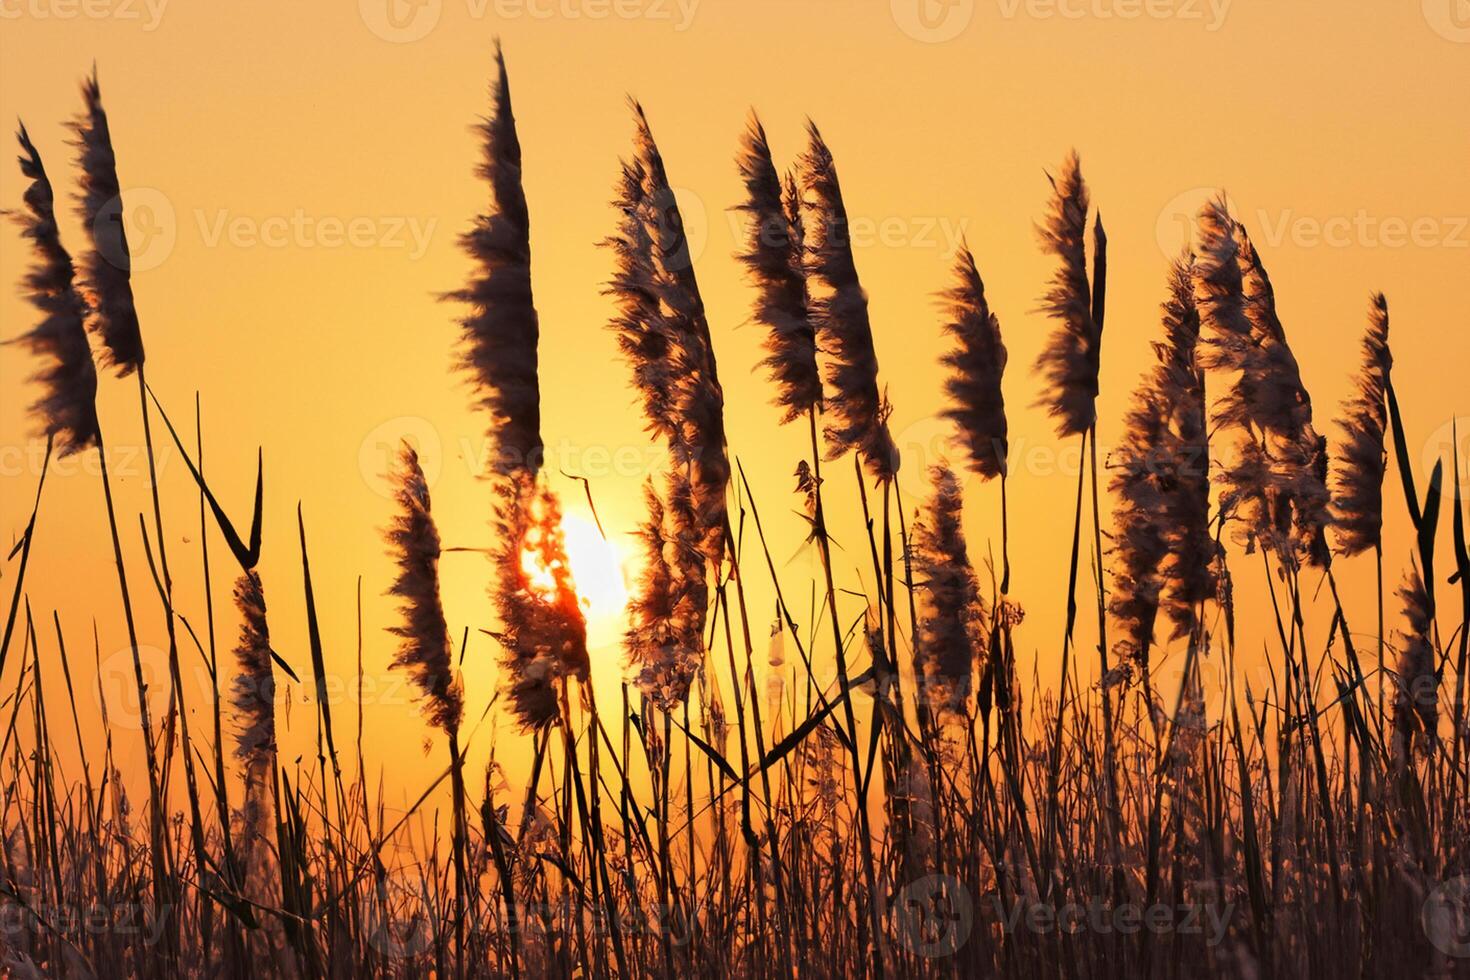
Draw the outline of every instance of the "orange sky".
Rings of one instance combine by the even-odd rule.
[[[350,687],[355,655],[354,585],[362,575],[369,684],[368,755],[407,775],[397,793],[416,796],[424,728],[387,672],[393,618],[380,530],[391,514],[379,475],[398,435],[414,434],[429,466],[436,513],[447,545],[488,544],[488,493],[473,471],[483,429],[449,370],[455,311],[434,298],[461,283],[468,267],[454,240],[486,198],[470,171],[478,151],[468,125],[485,110],[492,37],[504,38],[524,153],[542,337],[543,434],[558,466],[590,477],[604,524],[621,543],[638,518],[638,487],[656,453],[643,434],[606,321],[611,188],[631,133],[624,93],[643,99],[686,212],[725,387],[729,441],[751,477],[795,613],[805,623],[811,566],[793,555],[801,530],[790,475],[804,448],[804,428],[780,429],[758,363],[761,332],[748,322],[752,294],[732,256],[741,189],[732,159],[748,107],[760,109],[782,166],[800,151],[803,118],[817,120],[837,157],[905,467],[906,502],[917,500],[923,456],[937,444],[941,338],[933,294],[947,284],[954,241],[969,238],[1010,349],[1014,590],[1026,608],[1023,671],[1056,672],[1074,472],[1039,411],[1029,367],[1050,327],[1033,310],[1051,268],[1030,231],[1048,195],[1043,172],[1076,145],[1112,241],[1100,416],[1107,449],[1157,330],[1166,259],[1184,240],[1183,220],[1214,186],[1226,186],[1276,281],[1280,309],[1324,428],[1347,390],[1371,289],[1389,294],[1398,385],[1421,478],[1466,402],[1470,196],[1463,178],[1470,147],[1470,28],[1453,18],[1453,0],[1406,4],[1197,0],[742,0],[434,0],[389,12],[380,0],[232,5],[181,0],[0,0],[0,119],[27,121],[61,194],[75,186],[63,122],[79,108],[78,80],[97,60],[127,202],[151,384],[183,428],[202,391],[210,477],[231,512],[246,520],[256,445],[265,446],[267,505],[263,571],[276,647],[305,674],[308,664],[293,509],[304,503],[330,668]],[[105,684],[120,699],[122,631],[93,456],[59,463],[48,484],[27,588],[39,616],[59,609],[82,686],[91,687],[89,622],[98,617]],[[28,355],[0,347],[0,528],[7,542],[24,527],[38,472],[39,444],[28,437]],[[465,682],[474,719],[495,685],[483,559],[450,554],[442,564],[451,632],[472,627]],[[201,630],[197,510],[188,473],[168,446],[162,475],[179,609]],[[100,401],[126,526],[148,501],[133,383],[104,378]],[[831,469],[829,504],[847,585],[865,559],[848,466]],[[33,323],[16,290],[26,256],[11,225],[0,234],[0,337],[16,337]],[[972,555],[982,561],[999,515],[994,488],[972,483],[967,499]],[[1372,631],[1370,560],[1341,570],[1355,630]],[[158,606],[139,563],[132,574],[143,645],[165,646]],[[1391,584],[1411,546],[1395,484],[1387,532]],[[773,600],[763,568],[748,570],[759,646]],[[0,169],[0,206],[17,207],[23,183],[12,164]],[[1237,561],[1239,593],[1260,600],[1260,571]],[[215,542],[217,603],[227,606],[228,554]],[[557,479],[571,514],[587,515],[578,485]],[[617,678],[619,653],[595,652],[604,682]],[[1242,657],[1259,650],[1267,634],[1249,624]],[[142,760],[139,740],[119,740],[124,765]],[[295,704],[294,729],[308,732],[311,705]],[[229,609],[219,625],[222,653],[234,640]],[[64,240],[78,252],[84,239],[69,215]],[[603,617],[594,634],[615,638],[618,624]],[[350,699],[338,711],[344,730],[355,721]],[[124,547],[141,559],[136,530]]]

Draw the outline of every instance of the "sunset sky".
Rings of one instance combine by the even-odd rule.
[[[594,604],[591,626],[598,682],[614,692],[620,666],[617,576],[600,556],[581,486],[555,471],[587,477],[616,554],[631,560],[643,478],[663,457],[644,432],[608,324],[612,187],[632,133],[627,94],[644,102],[685,213],[724,385],[729,444],[749,475],[793,614],[809,628],[812,573],[791,472],[807,450],[804,426],[779,428],[737,250],[742,189],[733,159],[748,110],[759,111],[781,167],[803,150],[806,117],[818,123],[837,160],[904,466],[899,488],[910,512],[924,491],[923,468],[942,446],[939,290],[949,284],[956,242],[969,240],[1009,347],[1013,591],[1028,613],[1018,637],[1023,685],[1056,677],[1077,446],[1056,441],[1029,368],[1051,326],[1034,310],[1052,268],[1032,233],[1050,192],[1044,174],[1075,146],[1110,236],[1109,310],[1103,351],[1100,444],[1109,448],[1158,330],[1167,261],[1188,241],[1189,218],[1214,188],[1225,188],[1274,278],[1281,314],[1326,433],[1356,369],[1370,290],[1388,294],[1397,385],[1421,487],[1459,412],[1463,464],[1470,473],[1470,298],[1470,128],[1470,23],[1459,0],[1402,3],[1246,0],[464,0],[225,4],[181,0],[0,0],[0,119],[26,121],[66,207],[63,240],[77,254],[86,241],[69,204],[76,178],[64,123],[80,109],[78,82],[96,61],[122,180],[150,384],[189,441],[195,391],[202,397],[208,478],[237,522],[247,522],[256,446],[266,455],[264,581],[275,648],[305,676],[309,667],[294,509],[303,504],[330,670],[351,688],[356,655],[355,588],[361,575],[367,682],[367,755],[388,765],[391,800],[416,796],[430,769],[419,748],[428,731],[389,672],[394,616],[381,531],[393,512],[382,474],[401,435],[419,443],[446,546],[490,545],[489,490],[476,476],[485,426],[451,367],[458,309],[435,298],[462,283],[470,267],[455,240],[486,202],[471,125],[486,109],[494,37],[503,39],[523,150],[541,341],[543,432]],[[95,616],[113,724],[133,696],[94,451],[52,465],[26,585],[45,651],[54,652],[49,613],[58,609],[81,689],[92,690],[90,635]],[[144,644],[162,692],[165,634],[135,524],[148,499],[135,383],[104,376],[99,394]],[[44,444],[31,436],[28,353],[3,346],[0,362],[0,527],[7,550],[28,519]],[[496,685],[486,561],[455,552],[441,563],[450,633],[471,630],[464,676],[473,725]],[[167,541],[181,612],[203,636],[196,492],[160,426]],[[826,471],[838,567],[852,589],[867,561],[849,460]],[[0,233],[0,339],[16,338],[35,322],[17,289],[29,256],[11,222]],[[972,558],[982,565],[999,524],[998,488],[971,480],[965,497]],[[1372,560],[1340,567],[1354,631],[1374,631]],[[751,615],[761,664],[774,593],[749,525]],[[1412,544],[1399,490],[1390,476],[1386,553],[1392,586]],[[229,552],[211,539],[221,657],[233,646]],[[498,727],[504,757],[522,755],[509,721],[496,718],[475,737],[472,770]],[[1259,561],[1235,560],[1241,601],[1265,602]],[[18,208],[24,183],[9,157],[0,174],[0,208]],[[1087,614],[1077,629],[1084,672],[1097,669]],[[300,747],[311,730],[311,704],[297,702],[290,718]],[[123,767],[141,760],[141,739],[118,738]],[[1319,649],[1329,621],[1321,603],[1307,629]],[[1264,635],[1242,636],[1242,658],[1259,657]],[[18,642],[0,687],[13,690]],[[344,729],[356,721],[350,697],[338,711]],[[186,639],[185,674],[203,675]],[[1093,582],[1084,574],[1078,596],[1088,610]]]

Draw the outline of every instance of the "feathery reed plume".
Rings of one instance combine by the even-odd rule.
[[[641,216],[644,209],[643,170],[638,161],[624,161],[613,202],[620,215],[616,232],[601,243],[614,253],[614,275],[603,292],[614,297],[618,310],[609,326],[616,336],[620,350],[632,368],[634,387],[641,399],[648,430],[672,442],[680,436],[675,420],[674,340],[659,312],[659,299],[653,286],[654,274],[652,262],[653,244]]]
[[[963,499],[960,484],[947,464],[941,463],[930,467],[929,476],[934,490],[913,530],[912,548],[922,602],[919,623],[919,642],[915,649],[915,675],[928,691],[931,702],[957,716],[963,716],[977,662],[986,651],[982,624],[986,615],[976,576],[969,559],[962,524]]]
[[[693,268],[681,213],[643,107],[632,101],[635,124],[633,161],[624,161],[614,203],[622,214],[617,231],[602,244],[615,251],[615,272],[605,291],[617,300],[618,312],[611,324],[630,363],[651,429],[667,439],[673,461],[688,471],[702,551],[711,562],[719,563],[723,555],[727,489],[730,475],[724,432],[724,401],[704,307]]]
[[[416,453],[405,440],[400,447],[394,474],[395,497],[401,509],[386,534],[398,573],[388,593],[399,598],[404,625],[391,627],[390,632],[403,639],[392,665],[407,670],[425,698],[425,713],[431,723],[449,736],[458,730],[463,714],[463,691],[451,663],[451,649],[440,596],[438,565],[441,549],[439,534],[430,511],[430,494]]]
[[[1325,532],[1330,523],[1330,498],[1326,487],[1327,465],[1326,441],[1314,431],[1311,399],[1301,378],[1299,365],[1290,347],[1278,315],[1272,282],[1243,224],[1235,224],[1246,301],[1245,310],[1257,340],[1255,361],[1247,391],[1257,425],[1268,434],[1267,450],[1275,462],[1276,499],[1273,505],[1278,532],[1290,534],[1298,555],[1314,566],[1324,566],[1330,559]]]
[[[1164,585],[1163,562],[1169,552],[1166,521],[1166,495],[1158,475],[1158,446],[1167,438],[1168,408],[1157,389],[1145,380],[1127,413],[1121,445],[1113,458],[1110,488],[1117,500],[1114,510],[1116,553],[1109,610],[1123,629],[1113,648],[1120,659],[1119,668],[1128,674],[1136,670],[1147,679],[1149,654]]]
[[[1333,506],[1338,547],[1342,555],[1351,556],[1381,545],[1382,511],[1382,485],[1386,470],[1385,433],[1387,428],[1386,393],[1392,359],[1389,343],[1389,317],[1387,301],[1382,293],[1375,293],[1370,300],[1369,325],[1362,342],[1362,367],[1355,383],[1355,393],[1343,403],[1344,415],[1340,423],[1345,435],[1334,472],[1334,494]]]
[[[1201,324],[1193,293],[1193,256],[1184,256],[1170,268],[1170,297],[1162,306],[1165,341],[1154,348],[1161,363],[1157,370],[1160,390],[1166,393],[1170,410],[1170,451],[1165,479],[1170,483],[1167,533],[1171,552],[1164,569],[1169,583],[1163,606],[1174,626],[1173,637],[1184,637],[1196,626],[1198,604],[1214,597],[1217,591],[1215,567],[1218,549],[1210,533],[1209,435],[1204,371],[1197,355]]]
[[[1244,228],[1229,215],[1223,195],[1206,204],[1200,215],[1201,242],[1193,279],[1204,332],[1201,364],[1235,375],[1216,404],[1214,420],[1240,434],[1237,458],[1222,470],[1222,511],[1242,521],[1248,550],[1258,541],[1291,567],[1304,557],[1310,564],[1324,565],[1329,557],[1325,544],[1328,498],[1325,483],[1326,447],[1312,427],[1311,403],[1278,317],[1271,282]]]
[[[1046,407],[1049,415],[1058,420],[1057,434],[1062,437],[1081,434],[1091,429],[1096,420],[1095,403],[1099,388],[1101,330],[1095,321],[1087,268],[1085,239],[1090,200],[1076,151],[1069,152],[1057,176],[1047,175],[1053,191],[1046,220],[1036,228],[1043,250],[1061,261],[1041,302],[1041,311],[1059,323],[1039,357],[1034,369],[1048,381],[1047,391],[1037,403]]]
[[[490,414],[489,434],[496,448],[490,469],[501,475],[524,472],[534,477],[543,463],[538,372],[539,323],[532,296],[528,209],[521,181],[521,149],[516,130],[504,57],[496,44],[497,79],[491,86],[492,112],[475,127],[483,142],[483,157],[475,172],[490,185],[490,210],[476,217],[472,229],[460,237],[462,248],[476,263],[476,271],[467,286],[444,297],[467,304],[471,309],[460,321],[464,329],[460,365],[475,388],[477,404]]]
[[[625,632],[624,645],[628,663],[636,669],[635,683],[648,699],[666,713],[687,699],[691,685],[699,672],[705,600],[689,593],[692,585],[703,591],[703,574],[692,582],[685,567],[689,563],[677,561],[678,543],[671,538],[667,510],[651,483],[645,485],[644,493],[648,514],[638,533],[646,561],[636,594],[629,602],[629,629]],[[676,554],[676,561],[669,560],[671,550]]]
[[[102,341],[104,363],[117,369],[118,376],[125,376],[142,366],[145,354],[131,284],[131,257],[123,221],[121,192],[106,112],[103,108],[95,65],[92,76],[83,82],[82,90],[86,111],[72,123],[82,177],[80,214],[91,238],[92,248],[82,255],[83,279],[94,309],[93,326]]]
[[[943,328],[954,340],[954,348],[941,359],[951,371],[944,385],[951,404],[941,413],[954,423],[969,454],[971,469],[986,479],[1006,475],[1008,447],[1007,420],[1001,384],[1007,361],[1007,351],[1002,339],[999,321],[987,304],[983,283],[968,246],[962,247],[956,260],[955,283],[942,294],[949,319]]]
[[[1158,361],[1142,379],[1127,413],[1122,443],[1113,457],[1110,489],[1117,497],[1114,515],[1117,556],[1110,610],[1124,630],[1114,647],[1127,671],[1136,666],[1146,680],[1157,613],[1164,610],[1173,624],[1175,638],[1190,633],[1197,622],[1197,606],[1216,593],[1212,567],[1215,550],[1209,531],[1208,453],[1204,379],[1195,357],[1200,321],[1192,291],[1192,258],[1186,254],[1170,267],[1170,296],[1162,305],[1164,339],[1153,346]]]
[[[758,289],[754,318],[768,328],[763,364],[769,371],[777,392],[774,403],[784,409],[783,424],[803,416],[821,404],[822,386],[816,359],[815,333],[809,315],[803,270],[803,235],[799,211],[799,194],[792,179],[784,186],[775,169],[764,129],[753,112],[742,139],[738,162],[748,199],[738,208],[750,215],[746,250],[738,255]]]
[[[804,190],[805,269],[809,294],[809,308],[819,345],[828,358],[825,375],[828,405],[836,419],[825,427],[828,459],[838,459],[852,449],[859,451],[871,476],[883,482],[892,481],[901,463],[887,425],[889,410],[878,385],[878,365],[866,298],[854,262],[848,219],[833,158],[814,122],[808,122],[809,148],[798,163]]]
[[[652,246],[653,289],[666,330],[674,342],[670,349],[677,387],[675,421],[679,436],[670,443],[677,461],[688,467],[692,501],[702,534],[704,554],[717,565],[723,553],[726,518],[726,493],[731,473],[725,448],[724,403],[711,336],[678,203],[643,107],[636,102],[631,103],[635,118],[634,154],[644,176],[642,217]]]
[[[253,850],[253,844],[267,839],[272,797],[271,788],[276,751],[275,710],[275,685],[262,583],[256,570],[248,570],[238,578],[234,587],[234,600],[242,619],[241,633],[235,648],[237,671],[231,686],[230,701],[236,715],[236,756],[245,768],[245,797],[241,813],[245,852]]]
[[[1416,746],[1424,753],[1432,752],[1437,744],[1437,697],[1438,677],[1435,667],[1435,656],[1430,640],[1431,619],[1428,596],[1416,562],[1412,562],[1397,593],[1401,599],[1408,629],[1404,636],[1404,646],[1400,652],[1396,674],[1397,690],[1393,706],[1393,754],[1396,764],[1401,767],[1408,764]]]
[[[584,615],[574,586],[564,547],[559,502],[551,491],[523,476],[513,476],[497,487],[499,545],[493,556],[497,571],[494,598],[503,626],[497,636],[505,652],[501,659],[512,709],[524,730],[540,729],[559,717],[559,693],[567,676],[586,681],[590,670]]]
[[[17,135],[23,153],[18,157],[23,175],[31,181],[23,196],[29,214],[17,216],[23,236],[33,243],[37,260],[23,278],[26,299],[43,315],[36,327],[11,341],[25,346],[43,362],[31,380],[41,386],[41,393],[30,409],[41,433],[53,438],[58,456],[67,456],[99,443],[100,431],[95,402],[97,375],[85,327],[86,306],[75,285],[75,270],[71,259],[61,242],[55,216],[53,190],[39,154],[22,124]]]

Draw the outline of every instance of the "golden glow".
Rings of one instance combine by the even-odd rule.
[[[587,622],[589,648],[617,641],[628,597],[622,555],[614,544],[604,538],[594,522],[575,515],[563,515],[560,526],[560,542],[543,542],[544,529],[532,528],[522,555],[522,567],[530,591],[551,604],[560,601],[560,588],[571,588]],[[557,551],[557,547],[543,548],[543,543],[557,545],[565,555],[565,561],[554,558],[548,562],[547,551]]]
[[[1044,174],[1075,144],[1113,241],[1099,411],[1102,467],[1157,331],[1166,262],[1183,246],[1193,208],[1223,182],[1261,248],[1324,433],[1349,390],[1370,289],[1386,289],[1394,314],[1395,379],[1422,491],[1435,455],[1447,456],[1470,350],[1464,290],[1466,192],[1452,161],[1470,158],[1466,54],[1413,4],[1358,4],[1337,17],[1312,4],[1235,3],[1216,31],[1196,19],[1036,17],[1028,5],[951,4],[953,33],[914,27],[910,3],[698,3],[692,21],[474,16],[465,3],[419,5],[423,36],[384,38],[374,3],[159,4],[161,19],[36,17],[48,4],[16,3],[0,34],[0,119],[24,119],[54,179],[65,245],[82,250],[67,121],[81,108],[76,85],[96,59],[118,159],[151,387],[191,446],[193,393],[199,389],[210,485],[237,524],[248,522],[258,445],[266,458],[262,571],[279,646],[300,672],[305,630],[294,508],[303,505],[329,671],[353,679],[360,629],[368,678],[389,685],[397,614],[378,528],[394,513],[380,480],[402,435],[416,439],[446,543],[490,547],[488,500],[479,472],[487,421],[448,372],[461,311],[436,300],[472,273],[457,237],[486,206],[472,121],[485,113],[492,36],[503,37],[512,80],[532,230],[547,473],[570,507],[584,491],[557,471],[587,478],[612,544],[604,543],[584,509],[561,522],[594,649],[613,646],[623,625],[620,551],[643,516],[642,485],[663,457],[640,418],[608,320],[610,192],[633,131],[622,93],[644,100],[677,193],[720,365],[729,446],[742,461],[786,599],[807,628],[817,570],[789,475],[811,453],[805,424],[781,426],[762,361],[763,331],[750,322],[753,291],[739,263],[741,180],[732,162],[747,109],[759,108],[782,171],[804,150],[804,116],[816,119],[836,156],[903,466],[893,521],[923,498],[925,468],[947,445],[939,357],[949,348],[932,297],[948,284],[959,238],[973,249],[1011,353],[1005,388],[1013,456],[1008,493],[1013,592],[1027,612],[1016,671],[1055,685],[1066,605],[1066,559],[1077,472],[1076,442],[1056,440],[1029,369],[1050,329],[1032,310],[1055,264],[1035,247],[1032,228],[1050,191]],[[101,656],[133,671],[101,509],[95,452],[52,462],[25,585],[39,617],[56,608],[71,645],[97,620]],[[7,550],[28,521],[45,442],[31,436],[34,358],[0,347],[0,539]],[[196,486],[156,420],[161,492],[178,612],[205,621]],[[152,513],[135,379],[102,374],[98,394],[120,514]],[[872,574],[850,459],[823,470],[844,616]],[[368,756],[393,766],[416,762],[423,721],[410,706],[364,699]],[[484,562],[461,556],[443,563],[446,618],[457,627],[496,629]],[[0,340],[16,337],[37,320],[16,289],[29,252],[12,222],[0,222]],[[1240,562],[1241,672],[1263,666],[1258,629],[1273,619],[1259,568]],[[968,483],[964,514],[975,564],[1000,560],[998,487]],[[139,644],[168,649],[161,605],[136,595],[150,578],[133,523],[123,546],[134,584]],[[496,691],[493,640],[472,633],[464,686],[474,714]],[[751,618],[767,617],[776,600],[753,527],[746,523],[746,597]],[[1391,581],[1410,557],[1415,532],[1391,487],[1384,546]],[[1341,561],[1334,570],[1348,610],[1374,608],[1373,562]],[[529,768],[529,743],[501,720],[504,764]],[[1,160],[0,208],[20,205],[13,154]],[[617,696],[620,657],[596,658],[609,701]],[[301,715],[283,744],[310,744],[316,733]],[[78,688],[95,688],[90,655],[73,664]],[[216,593],[230,558],[210,536]],[[1095,617],[1080,616],[1075,644],[1095,645]],[[238,625],[217,593],[221,645]],[[526,568],[541,591],[556,579],[533,559]],[[750,71],[752,49],[783,70]],[[1309,628],[1325,636],[1331,612],[1317,609]],[[211,685],[190,675],[194,705]]]
[[[527,578],[527,586],[530,591],[546,601],[554,603],[558,597],[558,576],[554,565],[559,563],[548,564],[543,551],[528,541],[528,546],[522,550],[522,570]],[[533,530],[532,535],[538,533]]]
[[[589,647],[596,648],[618,636],[628,597],[628,592],[624,576],[623,557],[612,540],[605,540],[594,523],[575,515],[567,515],[561,520],[566,554],[587,621]]]

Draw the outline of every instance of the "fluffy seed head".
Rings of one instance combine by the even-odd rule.
[[[775,169],[764,129],[753,114],[743,136],[738,162],[748,198],[739,208],[747,214],[749,223],[745,250],[738,255],[757,290],[754,318],[767,329],[764,362],[776,388],[775,403],[784,410],[782,422],[791,422],[821,404],[822,391],[816,358],[815,334],[809,315],[805,279],[802,271],[803,235],[799,212],[799,197],[792,181],[784,189]]]
[[[1339,550],[1349,556],[1380,546],[1383,508],[1382,487],[1386,469],[1385,436],[1387,424],[1386,394],[1392,362],[1388,339],[1389,323],[1388,304],[1382,293],[1371,297],[1368,327],[1362,342],[1362,366],[1355,382],[1355,392],[1343,403],[1343,416],[1340,424],[1344,434],[1334,470],[1334,510],[1336,534]]]
[[[398,597],[403,623],[389,629],[402,640],[393,664],[409,673],[424,698],[424,710],[431,723],[447,734],[457,731],[463,714],[462,688],[451,663],[451,649],[440,596],[438,565],[441,549],[439,534],[430,511],[430,494],[416,453],[406,441],[400,445],[393,477],[394,495],[400,510],[385,534],[398,572],[388,594]]]
[[[73,262],[60,240],[55,214],[53,191],[39,154],[22,125],[18,133],[21,172],[31,182],[24,193],[26,212],[17,217],[24,237],[32,243],[35,260],[23,279],[25,297],[41,315],[40,323],[13,341],[27,348],[42,362],[31,380],[42,390],[31,408],[34,423],[42,434],[54,439],[55,452],[64,457],[98,443],[100,436],[95,401],[97,378],[85,326],[86,305],[76,288]]]
[[[483,155],[476,172],[490,187],[489,205],[459,241],[476,266],[468,284],[444,297],[466,304],[470,309],[460,320],[463,329],[459,364],[474,389],[476,405],[488,413],[494,452],[490,470],[500,475],[525,474],[534,478],[543,463],[538,370],[539,323],[532,295],[528,211],[521,178],[521,154],[503,55],[496,46],[497,77],[491,92],[492,113],[475,128],[482,141]]]
[[[144,350],[131,283],[131,255],[123,221],[121,192],[107,116],[102,104],[95,67],[92,76],[83,82],[84,112],[72,123],[81,174],[80,214],[93,246],[82,255],[83,278],[94,309],[93,326],[102,341],[104,361],[122,377],[143,366]]]
[[[1047,291],[1042,296],[1040,310],[1058,323],[1038,359],[1035,370],[1048,384],[1039,404],[1057,421],[1057,433],[1062,437],[1081,434],[1092,427],[1096,419],[1095,408],[1100,360],[1101,329],[1094,317],[1092,290],[1088,277],[1085,240],[1090,198],[1075,150],[1066,157],[1057,175],[1049,178],[1053,191],[1046,216],[1036,229],[1043,250],[1060,262]],[[1099,233],[1099,244],[1106,240]]]
[[[969,696],[974,669],[985,651],[984,605],[969,557],[961,521],[963,505],[960,483],[945,463],[930,467],[932,494],[913,530],[912,549],[922,602],[915,668],[929,692],[932,703],[953,715],[962,715]]]
[[[1007,420],[1001,383],[1008,358],[997,317],[990,310],[980,275],[968,247],[962,247],[957,258],[954,283],[942,296],[948,317],[943,329],[952,339],[953,347],[941,360],[950,370],[944,386],[950,402],[942,413],[954,424],[968,452],[971,469],[986,479],[1005,475],[1008,450]]]
[[[805,270],[810,300],[809,307],[819,347],[826,358],[826,404],[833,417],[825,429],[828,459],[836,459],[852,450],[858,451],[873,478],[883,481],[892,480],[898,471],[899,457],[888,428],[889,409],[878,385],[878,365],[866,298],[853,259],[849,223],[832,154],[814,124],[808,123],[809,147],[799,163],[803,189],[803,224],[805,231]]]

